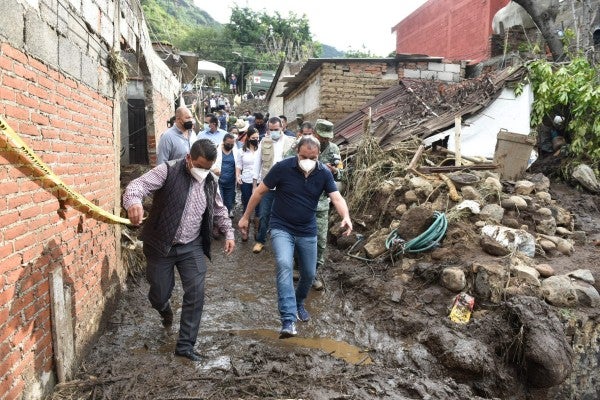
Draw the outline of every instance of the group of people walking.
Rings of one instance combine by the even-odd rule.
[[[195,132],[193,114],[185,107],[177,108],[173,125],[161,136],[158,147],[157,166],[128,185],[123,195],[123,204],[133,225],[141,225],[144,215],[142,201],[144,197],[153,194],[152,207],[142,229],[141,237],[147,261],[147,276],[150,283],[149,298],[151,304],[160,314],[165,328],[174,322],[170,299],[174,285],[174,267],[178,269],[184,290],[179,334],[175,354],[198,362],[203,358],[195,348],[203,308],[206,267],[204,256],[210,258],[211,241],[218,235],[224,235],[224,253],[231,254],[235,247],[233,219],[236,190],[240,189],[242,212],[238,225],[242,242],[248,240],[251,221],[255,220],[256,232],[253,253],[260,253],[266,244],[269,233],[276,264],[276,280],[281,327],[280,339],[297,335],[296,321],[306,322],[311,318],[305,307],[305,301],[311,286],[322,289],[322,283],[316,277],[317,268],[324,264],[327,235],[329,207],[330,201],[342,219],[341,226],[347,236],[353,230],[348,208],[336,185],[342,174],[339,150],[331,140],[333,136],[333,124],[326,120],[317,120],[315,124],[305,123],[301,125],[297,135],[288,130],[286,117],[266,117],[257,112],[249,119],[237,119],[228,132],[219,128],[217,116],[207,114],[204,130]],[[295,262],[299,270],[299,282],[294,286],[293,271]]]

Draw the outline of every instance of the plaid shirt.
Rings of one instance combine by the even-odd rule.
[[[206,200],[204,194],[204,181],[199,183],[196,179],[192,179],[190,190],[180,223],[174,238],[174,243],[188,243],[197,238],[202,219],[201,217],[206,208]],[[123,208],[128,209],[135,204],[141,204],[144,197],[149,195],[162,187],[166,180],[168,171],[166,163],[162,163],[145,174],[130,182],[123,195]],[[227,240],[234,240],[234,232],[231,221],[228,215],[227,209],[223,204],[219,191],[215,191],[214,222],[219,231],[225,234]]]

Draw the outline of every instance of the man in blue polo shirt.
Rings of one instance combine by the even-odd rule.
[[[341,226],[346,229],[344,235],[349,235],[353,229],[347,205],[337,188],[332,174],[327,167],[318,161],[320,144],[313,137],[303,137],[298,144],[298,156],[285,159],[275,164],[252,194],[245,212],[238,225],[243,234],[247,234],[249,217],[265,193],[275,188],[275,194],[270,221],[271,237],[277,268],[278,307],[282,324],[279,338],[288,338],[297,335],[295,323],[296,319],[305,322],[311,318],[303,305],[314,280],[317,255],[317,240],[316,209],[321,193],[326,192],[342,219]],[[300,280],[294,289],[293,274],[294,251],[297,250],[300,272]]]

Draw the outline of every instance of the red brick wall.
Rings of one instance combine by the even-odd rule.
[[[61,218],[59,201],[41,181],[33,176],[28,164],[11,151],[6,142],[0,139],[0,400],[20,398],[28,382],[39,381],[44,374],[52,375],[53,363],[49,286],[49,273],[57,268],[62,268],[65,285],[70,286],[76,346],[78,352],[97,330],[107,295],[113,292],[121,280],[118,273],[118,227],[97,221],[67,206]],[[0,46],[0,113],[14,130],[65,183],[107,211],[113,212],[118,205],[118,178],[115,167],[118,162],[113,131],[113,100],[66,76],[5,43]]]
[[[491,22],[496,12],[509,3],[509,0],[430,0],[412,14],[395,26],[396,40],[396,53],[425,54],[431,56],[438,56],[455,61],[463,60],[478,62],[490,57],[489,37],[492,33]]]

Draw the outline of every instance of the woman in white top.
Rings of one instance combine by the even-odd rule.
[[[243,205],[243,212],[245,212],[248,202],[252,194],[253,188],[253,169],[256,152],[258,147],[259,135],[255,128],[251,127],[247,130],[246,139],[242,148],[237,152],[236,169],[236,177],[238,185],[240,185],[242,205]],[[245,242],[248,238],[247,233],[241,237]],[[258,209],[257,211],[256,209],[255,216],[259,215]]]

